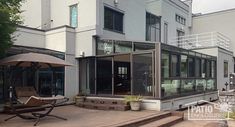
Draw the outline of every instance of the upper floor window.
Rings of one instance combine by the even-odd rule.
[[[183,17],[177,14],[175,16],[175,20],[179,23],[183,25],[186,25],[186,19]]]
[[[158,41],[159,43],[160,39],[160,19],[159,17],[147,12],[146,15],[146,41]]]
[[[224,61],[224,77],[228,77],[228,61]]]
[[[122,13],[107,7],[104,7],[104,28],[110,30],[117,32],[119,32],[123,33],[123,18],[124,14]]]
[[[78,23],[78,17],[77,4],[70,6],[70,26],[73,27],[77,27]]]

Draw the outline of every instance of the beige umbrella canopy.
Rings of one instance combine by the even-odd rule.
[[[57,67],[71,66],[73,64],[70,64],[61,59],[57,58],[56,57],[44,54],[34,53],[23,53],[25,54],[20,54],[8,57],[1,60],[0,61],[0,65],[10,65],[14,66],[17,65],[23,67],[28,67],[32,66],[32,63],[37,63],[37,66],[40,66],[40,68]]]

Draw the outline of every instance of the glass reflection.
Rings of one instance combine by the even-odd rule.
[[[162,83],[161,94],[162,92],[162,97],[167,97],[176,95],[180,95],[180,80],[164,80]]]

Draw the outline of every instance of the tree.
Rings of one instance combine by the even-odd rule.
[[[1,58],[4,54],[5,55],[7,49],[9,49],[12,45],[15,37],[12,34],[16,31],[18,24],[19,26],[22,22],[22,20],[20,16],[21,11],[20,10],[21,5],[22,1],[23,0],[0,0],[0,56]]]

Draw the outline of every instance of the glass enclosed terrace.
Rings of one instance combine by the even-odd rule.
[[[117,96],[115,97],[126,95],[141,95],[147,98],[165,99],[185,96],[208,92],[216,90],[216,57],[214,57],[199,53],[163,44],[160,43],[146,42],[120,41],[116,40],[98,40],[96,48],[96,57],[79,58],[79,91],[84,94],[98,96]]]

